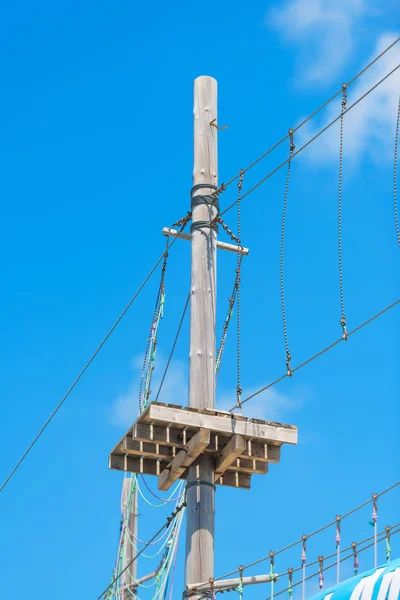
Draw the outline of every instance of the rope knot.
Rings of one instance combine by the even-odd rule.
[[[343,331],[343,338],[346,342],[348,338],[347,329],[346,320],[345,316],[342,316],[341,320],[340,318],[340,323],[342,327]]]
[[[289,129],[288,131],[290,144],[290,155],[292,156],[293,153],[295,149],[295,146],[293,137],[294,131],[293,129]]]
[[[289,351],[287,349],[286,354],[286,361],[287,375],[290,377],[292,377],[293,373],[291,367],[290,362],[292,358]]]

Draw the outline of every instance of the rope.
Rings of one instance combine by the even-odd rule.
[[[396,71],[400,68],[400,64],[395,67],[351,105],[346,108],[345,115],[356,106],[385,81]],[[324,133],[338,121],[342,117],[339,115],[330,122],[309,140],[294,153],[292,159],[299,154]],[[289,162],[289,157],[279,165],[260,180],[241,197],[242,200],[251,194],[267,180]],[[233,208],[238,203],[235,201],[226,207],[220,214],[220,217]]]
[[[359,331],[400,303],[400,298],[383,309],[355,328],[347,334],[347,338]],[[330,350],[342,342],[344,338],[341,337],[296,367],[292,369],[292,374],[304,367]],[[260,389],[241,401],[242,405],[258,395],[274,386],[288,376],[287,372],[269,384]],[[230,409],[231,413],[237,407],[235,406]]]
[[[346,319],[344,303],[343,280],[343,264],[342,241],[342,207],[343,173],[343,139],[344,119],[344,115],[346,111],[347,101],[347,86],[342,83],[342,96],[340,122],[340,140],[339,163],[339,176],[338,199],[338,253],[339,275],[339,289],[340,293],[341,315],[340,323],[342,327],[344,339],[347,339],[346,324]]]
[[[376,57],[365,67],[359,72],[347,83],[347,88],[351,85],[382,57],[396,44],[400,41],[400,37],[399,37]],[[342,87],[331,97],[327,100],[297,126],[293,130],[293,134],[302,127],[322,110],[336,98],[342,91]],[[286,135],[255,160],[242,171],[245,173],[251,169],[278,147],[285,141],[288,139],[289,135]],[[240,172],[219,187],[216,193],[220,193],[223,191],[232,183],[240,177]]]
[[[241,566],[239,566],[239,576],[240,580],[238,588],[239,598],[241,600],[243,599],[243,567]]]
[[[143,475],[144,474],[141,474],[141,478],[146,488],[154,497],[163,502],[175,502],[181,499],[185,495],[185,491],[181,494],[174,498],[169,497],[164,499],[154,493],[148,485]],[[184,484],[182,481],[180,483],[179,481],[173,492],[174,493],[179,489],[179,486],[181,490]]]
[[[293,582],[292,580],[293,570],[292,568],[288,568],[288,586],[287,591],[288,589],[289,600],[292,600],[293,592],[293,588],[292,586]]]
[[[320,575],[320,558],[324,561],[334,558],[336,553],[330,555],[325,557],[319,556],[318,559],[306,565],[308,567],[318,564],[318,570],[305,578],[306,582],[313,578]],[[297,583],[290,583],[288,587],[275,593],[275,597],[287,592],[292,588],[296,587],[302,584],[304,580],[300,579]],[[341,563],[353,557],[354,555],[354,549],[353,551],[354,541],[351,547],[343,549],[344,552],[351,550],[352,552],[341,559]],[[394,535],[400,532],[400,523],[395,524],[397,525],[391,527],[392,535]],[[331,564],[322,568],[323,573],[336,566],[336,562],[332,562]],[[373,542],[362,547],[358,552],[362,552],[369,549],[373,546]],[[380,532],[378,542],[384,541],[385,530],[384,532]],[[373,535],[359,543],[363,544],[373,539]],[[299,571],[303,568],[301,567],[294,569],[290,569],[291,573],[294,573]],[[275,575],[276,580],[282,577],[286,574],[285,573]],[[223,589],[217,591],[220,593],[237,588],[230,588],[228,589]],[[216,578],[215,582],[228,576],[227,575],[222,578]],[[243,570],[247,568],[254,565],[249,565],[243,568]],[[233,572],[228,575],[231,575],[239,571],[233,571]],[[270,596],[267,600],[273,600]],[[253,585],[253,583],[249,583],[249,585]]]
[[[241,409],[241,397],[242,393],[241,380],[241,324],[240,301],[241,268],[242,256],[240,252],[241,248],[241,193],[243,182],[244,172],[241,170],[238,185],[237,219],[237,233],[238,245],[237,262],[235,286],[236,286],[236,305],[237,327],[237,390],[236,388],[237,396],[237,407]]]
[[[1,493],[5,487],[37,442],[64,403],[102,348],[123,318],[129,309],[149,280],[163,259],[166,252],[163,252],[150,271],[138,288],[103,339],[84,366],[74,381],[51,414],[22,455],[2,484],[0,488]],[[178,232],[174,235],[172,240],[168,246],[169,250],[175,242],[178,236],[183,230],[187,221],[186,221]]]
[[[229,324],[233,314],[233,309],[235,302],[236,298],[237,286],[237,271],[236,273],[232,293],[229,299],[229,306],[227,316],[225,319],[223,327],[223,332],[218,350],[216,356],[216,374],[218,375],[221,365],[222,358],[226,342],[227,335]]]
[[[336,524],[336,519],[326,524],[307,535],[302,535],[302,537],[274,552],[275,557],[276,556],[302,543],[302,549],[301,560],[302,566],[298,569],[293,569],[294,572],[306,566],[306,544],[307,540],[315,536]],[[342,521],[360,510],[371,503],[372,499],[370,498],[339,517]],[[244,566],[243,570],[251,568],[269,559],[270,555],[269,554]],[[400,481],[398,481],[376,495],[378,498],[388,493],[400,485]],[[228,578],[236,574],[239,570],[235,570],[222,575],[214,580],[217,581]],[[337,554],[335,553],[331,556],[324,557],[328,560]],[[369,537],[361,543],[371,540],[374,537]],[[342,551],[346,551],[354,547],[353,545],[348,548],[346,548]],[[391,527],[397,527],[400,523]],[[307,566],[310,566],[315,563],[311,563]]]
[[[372,522],[374,529],[374,566],[376,569],[378,563],[377,556],[377,522],[378,518],[377,505],[377,495],[373,493],[372,498],[373,505],[372,516]]]
[[[274,584],[277,579],[275,573],[274,554],[271,550],[270,552],[270,571],[269,576],[271,584],[271,597],[270,595],[271,600],[273,600],[274,594]]]
[[[385,538],[386,544],[386,558],[387,562],[390,562],[392,549],[391,550],[390,535],[391,527],[387,525],[385,529],[386,535],[386,540]]]
[[[324,573],[323,575],[324,569],[323,565],[324,559],[323,555],[318,557],[319,567],[319,587],[320,591],[322,590],[324,582]]]
[[[186,506],[185,502],[178,506],[175,510],[166,520],[166,521],[152,537],[139,552],[136,553],[136,554],[123,570],[114,577],[111,582],[105,589],[98,597],[97,600],[102,600],[113,586],[120,578],[124,572],[126,572],[129,568],[155,539],[156,539],[163,530],[168,527],[172,520],[176,518],[179,513]]]
[[[153,369],[154,369],[155,352],[157,341],[157,337],[158,324],[163,315],[163,309],[165,298],[164,287],[166,264],[167,266],[168,251],[168,238],[167,238],[165,255],[161,270],[161,276],[149,335],[147,341],[142,369],[139,390],[139,413],[147,406],[149,397],[151,392],[150,387]],[[144,398],[143,395],[143,384],[145,384]]]
[[[307,536],[303,534],[302,539],[302,550],[301,554],[302,572],[302,600],[305,600],[306,590],[305,586],[306,580],[306,546]]]
[[[400,94],[399,97],[398,110],[397,117],[395,138],[394,161],[394,208],[395,224],[397,239],[400,248],[400,231],[398,211],[397,200],[397,181],[398,159],[399,131],[400,127]]]
[[[157,402],[161,392],[168,370],[174,353],[175,349],[180,333],[186,313],[190,299],[190,292],[189,292],[184,308],[178,327],[174,340],[168,359],[162,378],[160,384],[156,397],[155,401]]]
[[[336,517],[336,534],[335,538],[336,544],[337,562],[336,583],[338,584],[340,581],[340,554],[341,532],[341,518],[338,514]]]
[[[321,570],[317,570],[319,571],[313,573],[306,578],[307,581],[315,577],[315,576],[319,576]],[[337,564],[334,562],[324,567],[323,570],[325,572],[328,570],[333,568]],[[342,558],[340,562],[343,562],[351,558],[352,558],[353,554],[348,554],[348,555]],[[360,549],[360,552],[368,549],[372,547],[374,543],[372,543]],[[283,590],[282,590],[275,594],[275,598],[276,597],[288,591],[287,588]],[[300,585],[301,581],[300,581],[293,584],[293,587]],[[396,533],[400,532],[400,529],[396,529]],[[265,600],[272,600],[271,597],[270,597]]]
[[[356,543],[354,542],[352,542],[353,558],[353,563],[354,575],[356,575],[358,574],[359,564],[358,552],[357,550]]]
[[[281,303],[283,327],[284,338],[286,357],[286,368],[288,376],[292,376],[291,365],[290,367],[291,355],[289,349],[285,303],[284,274],[284,259],[285,237],[285,228],[287,208],[287,204],[289,189],[289,185],[291,170],[291,162],[295,148],[293,137],[293,130],[289,129],[290,145],[289,156],[284,196],[283,207],[281,231],[280,262],[280,285]]]

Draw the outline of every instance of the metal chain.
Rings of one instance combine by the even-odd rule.
[[[192,213],[190,212],[188,212],[186,216],[179,220],[174,223],[173,223],[172,227],[177,227],[175,226],[183,227],[183,229],[191,218],[192,217]]]
[[[145,395],[148,396],[143,398],[143,387],[145,379],[146,365],[148,365],[149,354],[153,329],[159,313],[161,300],[164,290],[165,273],[167,264],[168,254],[168,237],[166,243],[166,250],[164,254],[164,258],[161,269],[161,277],[154,310],[149,336],[148,335],[146,346],[139,387],[139,411],[141,412],[148,399],[150,394],[150,390],[147,391]]]
[[[232,293],[229,299],[229,304],[228,313],[223,326],[223,332],[221,340],[216,356],[216,374],[218,374],[221,365],[221,361],[226,341],[228,328],[233,312],[233,308],[235,303],[236,297],[236,291],[237,293],[236,284],[237,274],[236,274],[233,288]]]
[[[395,140],[394,159],[394,207],[395,223],[397,239],[400,248],[400,231],[398,211],[397,200],[397,179],[398,157],[399,134],[400,124],[400,94],[399,99],[397,119],[396,128]]]
[[[281,237],[280,260],[280,286],[281,300],[282,314],[284,338],[286,355],[286,361],[287,375],[292,377],[292,372],[290,362],[292,358],[290,353],[288,340],[286,315],[285,300],[284,275],[284,260],[285,238],[285,228],[287,208],[287,204],[289,189],[289,185],[291,170],[291,161],[295,148],[293,137],[293,130],[289,128],[289,135],[290,145],[288,165],[285,188],[282,218]]]
[[[338,251],[339,273],[340,302],[341,306],[341,317],[340,321],[343,331],[343,338],[347,341],[347,327],[344,303],[343,280],[343,264],[342,241],[342,208],[343,174],[343,140],[344,118],[344,112],[346,111],[347,101],[347,85],[342,83],[342,97],[340,123],[340,141],[339,164],[339,175],[338,198]]]
[[[151,390],[147,390],[146,397],[143,399],[143,386],[146,379],[147,381],[147,375],[145,378],[146,366],[148,364],[151,341],[153,329],[155,323],[160,309],[160,305],[164,289],[165,272],[167,263],[169,243],[166,237],[166,249],[164,254],[164,258],[161,270],[161,278],[156,301],[149,335],[147,340],[139,387],[139,411],[141,412],[148,399]],[[184,217],[172,224],[172,227],[180,227],[182,232],[192,215],[189,211]],[[156,346],[157,341],[155,341]]]
[[[241,330],[240,295],[241,273],[241,268],[242,256],[240,250],[242,249],[241,242],[241,193],[243,185],[244,172],[241,168],[238,186],[237,219],[237,236],[238,250],[237,257],[236,280],[235,284],[236,290],[236,304],[237,326],[237,390],[236,388],[237,396],[237,406],[240,410],[242,406],[241,403],[242,390],[241,383]]]
[[[212,225],[215,223],[219,223],[227,234],[231,239],[233,241],[237,244],[239,248],[242,248],[238,237],[234,235],[232,231],[225,223],[222,218],[218,216],[213,219],[210,224]]]

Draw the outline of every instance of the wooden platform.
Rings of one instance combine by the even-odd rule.
[[[157,475],[159,489],[166,490],[179,478],[185,479],[188,467],[203,453],[214,455],[216,463],[215,470],[215,484],[249,489],[251,475],[268,473],[268,463],[277,463],[280,459],[280,449],[283,444],[297,444],[297,427],[289,425],[255,419],[248,419],[242,415],[216,410],[201,410],[154,402],[144,411],[112,451],[109,458],[109,468],[130,472]]]

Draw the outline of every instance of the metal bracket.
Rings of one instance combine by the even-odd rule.
[[[210,122],[210,126],[215,127],[218,131],[229,128],[227,127],[229,126],[218,126],[216,122],[216,119],[214,119]]]

